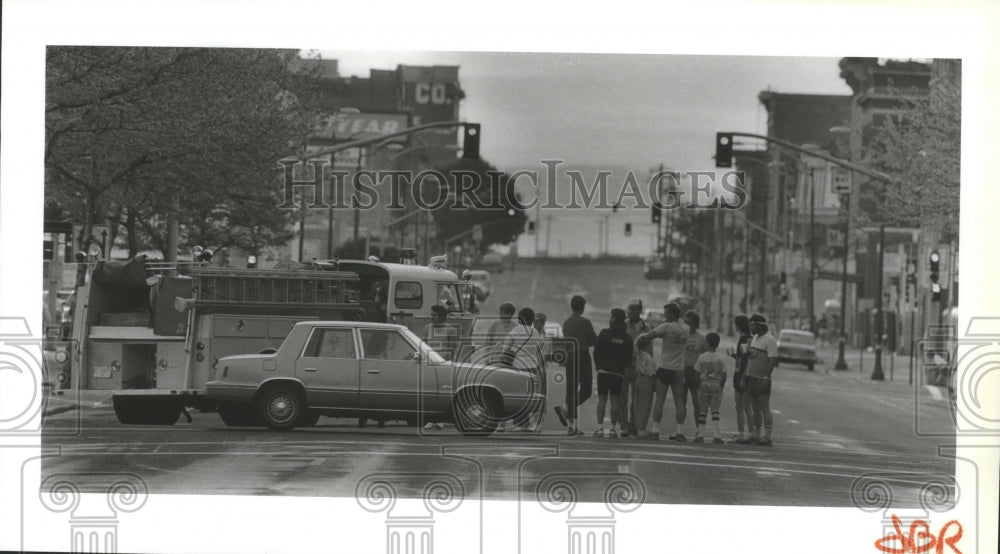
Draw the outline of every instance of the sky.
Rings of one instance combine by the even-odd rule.
[[[325,50],[319,52],[325,59],[337,59],[341,75],[367,77],[370,69],[394,69],[396,65],[458,65],[460,82],[466,94],[460,109],[463,120],[482,123],[481,155],[502,170],[541,168],[542,159],[559,159],[575,165],[608,165],[643,170],[659,165],[685,171],[712,169],[716,131],[765,132],[767,114],[757,99],[759,91],[850,95],[850,89],[839,76],[838,58],[632,54],[341,51]]]

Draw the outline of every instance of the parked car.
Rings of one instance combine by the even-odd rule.
[[[645,260],[644,271],[644,277],[648,280],[665,280],[670,279],[671,275],[668,260],[662,257],[652,257]]]
[[[352,418],[422,420],[426,422],[454,423],[464,435],[485,435],[494,431],[500,422],[512,419],[545,402],[529,373],[481,364],[466,364],[447,361],[403,325],[339,321],[307,321],[297,323],[275,353],[221,357],[216,367],[214,378],[207,383],[207,396],[217,402],[220,415],[227,425],[250,425],[260,423],[274,430],[290,430],[297,426],[313,425],[321,415]]]
[[[469,270],[467,273],[475,291],[477,301],[480,302],[487,300],[491,293],[492,289],[492,285],[490,277],[490,272],[485,270]]]
[[[816,338],[812,332],[792,329],[781,329],[777,341],[778,363],[787,362],[805,364],[811,372],[817,363],[816,346]]]
[[[480,265],[486,270],[498,273],[502,273],[504,268],[504,259],[501,254],[490,252],[482,256]]]

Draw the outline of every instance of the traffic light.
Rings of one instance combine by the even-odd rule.
[[[631,237],[632,233],[632,224],[630,223],[625,223],[625,227],[624,231],[625,237]]]
[[[658,202],[654,201],[652,205],[652,223],[659,225],[661,222],[662,210],[662,206]]]
[[[715,154],[716,167],[723,168],[727,168],[732,167],[733,143],[732,139],[733,137],[732,133],[717,133],[716,142],[716,156]]]
[[[929,259],[930,281],[930,286],[932,294],[932,301],[941,301],[941,285],[939,280],[940,260],[940,255],[936,250],[931,252]]]
[[[788,301],[789,296],[787,286],[787,273],[783,271],[780,274],[780,285],[781,301]]]
[[[465,124],[463,127],[464,131],[463,146],[463,159],[479,159],[480,132],[481,124]]]
[[[50,261],[54,259],[54,251],[55,245],[54,241],[50,240],[43,240],[43,261]]]
[[[529,221],[528,224],[528,234],[532,236],[535,232],[535,222],[533,221]]]

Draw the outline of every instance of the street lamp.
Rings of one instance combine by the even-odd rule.
[[[834,370],[840,370],[844,371],[848,370],[848,365],[845,358],[846,336],[847,279],[848,271],[849,250],[850,202],[851,192],[843,195],[845,200],[844,239],[844,250],[842,274],[839,330],[838,343],[838,358],[834,366]],[[830,129],[830,133],[841,134],[850,133],[850,129],[842,126],[835,126]]]

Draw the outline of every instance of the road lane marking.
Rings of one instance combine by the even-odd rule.
[[[630,473],[629,466],[623,464],[619,464],[618,467],[618,472],[624,474]]]
[[[779,416],[782,412],[778,410],[774,409],[773,409],[770,411],[774,414],[779,414]]]
[[[791,419],[787,421],[792,424],[798,424],[801,423],[797,420]]]
[[[804,432],[808,433],[813,434],[820,434],[820,432],[815,430],[807,430]]]
[[[818,443],[821,445],[837,449],[846,450],[846,448],[844,445],[837,443],[828,442],[824,442],[822,443]]]

